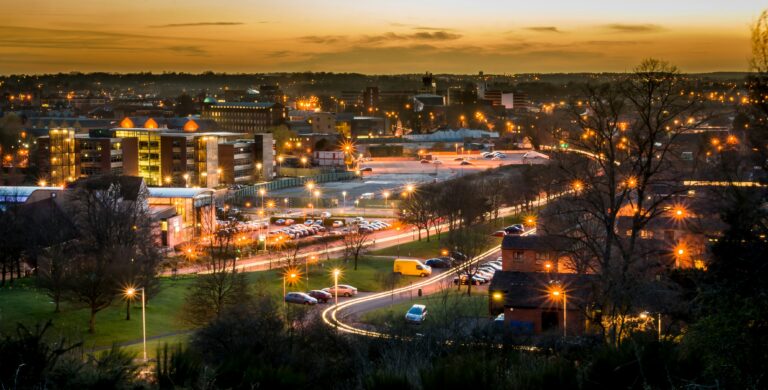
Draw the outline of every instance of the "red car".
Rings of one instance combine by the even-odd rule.
[[[501,230],[493,233],[491,235],[495,237],[504,237],[506,234],[507,233],[503,230]]]
[[[333,298],[332,294],[329,293],[321,290],[312,290],[307,293],[307,294],[312,297],[318,300],[318,302],[325,303],[326,303]]]

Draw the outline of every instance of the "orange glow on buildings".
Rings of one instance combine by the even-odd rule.
[[[126,117],[120,123],[120,127],[123,128],[133,128],[135,127],[134,123],[130,118]]]

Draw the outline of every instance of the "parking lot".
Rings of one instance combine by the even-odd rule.
[[[365,194],[374,194],[376,199],[382,199],[382,206],[384,201],[381,194],[385,191],[390,191],[393,200],[408,184],[415,185],[422,183],[446,180],[463,175],[508,165],[537,164],[547,163],[545,158],[525,158],[526,151],[503,151],[506,157],[495,160],[482,158],[479,154],[437,154],[433,156],[440,163],[428,162],[422,163],[419,159],[402,157],[394,158],[376,158],[362,163],[362,167],[370,167],[372,172],[364,172],[360,180],[317,184],[323,198],[338,199],[338,206],[343,206],[345,197],[347,207],[354,207],[354,200]],[[308,197],[307,189],[301,187],[272,191],[270,197]],[[468,165],[462,165],[462,161],[466,161]]]

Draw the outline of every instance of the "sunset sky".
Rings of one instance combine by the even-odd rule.
[[[626,71],[645,57],[660,57],[675,63],[685,72],[746,71],[749,54],[749,27],[762,11],[758,0],[533,1],[489,0],[462,1],[402,0],[371,1],[235,0],[27,0],[4,3],[0,21],[0,74],[81,71],[224,71],[229,72],[320,71],[376,73],[473,73],[482,70],[488,73]]]

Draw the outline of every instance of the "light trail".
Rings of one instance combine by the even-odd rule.
[[[323,321],[326,325],[334,327],[346,333],[355,334],[369,337],[386,338],[391,338],[392,335],[384,333],[358,328],[343,322],[339,318],[339,312],[350,307],[375,300],[389,297],[391,295],[406,292],[433,284],[450,277],[454,276],[459,267],[454,267],[438,275],[412,285],[370,295],[365,297],[353,299],[347,301],[327,308],[322,312],[321,316]],[[500,249],[500,245],[498,245],[475,257],[469,264],[473,264],[482,261],[493,254]],[[525,236],[535,234],[536,230],[534,227],[521,235]],[[461,265],[466,267],[466,264]]]

